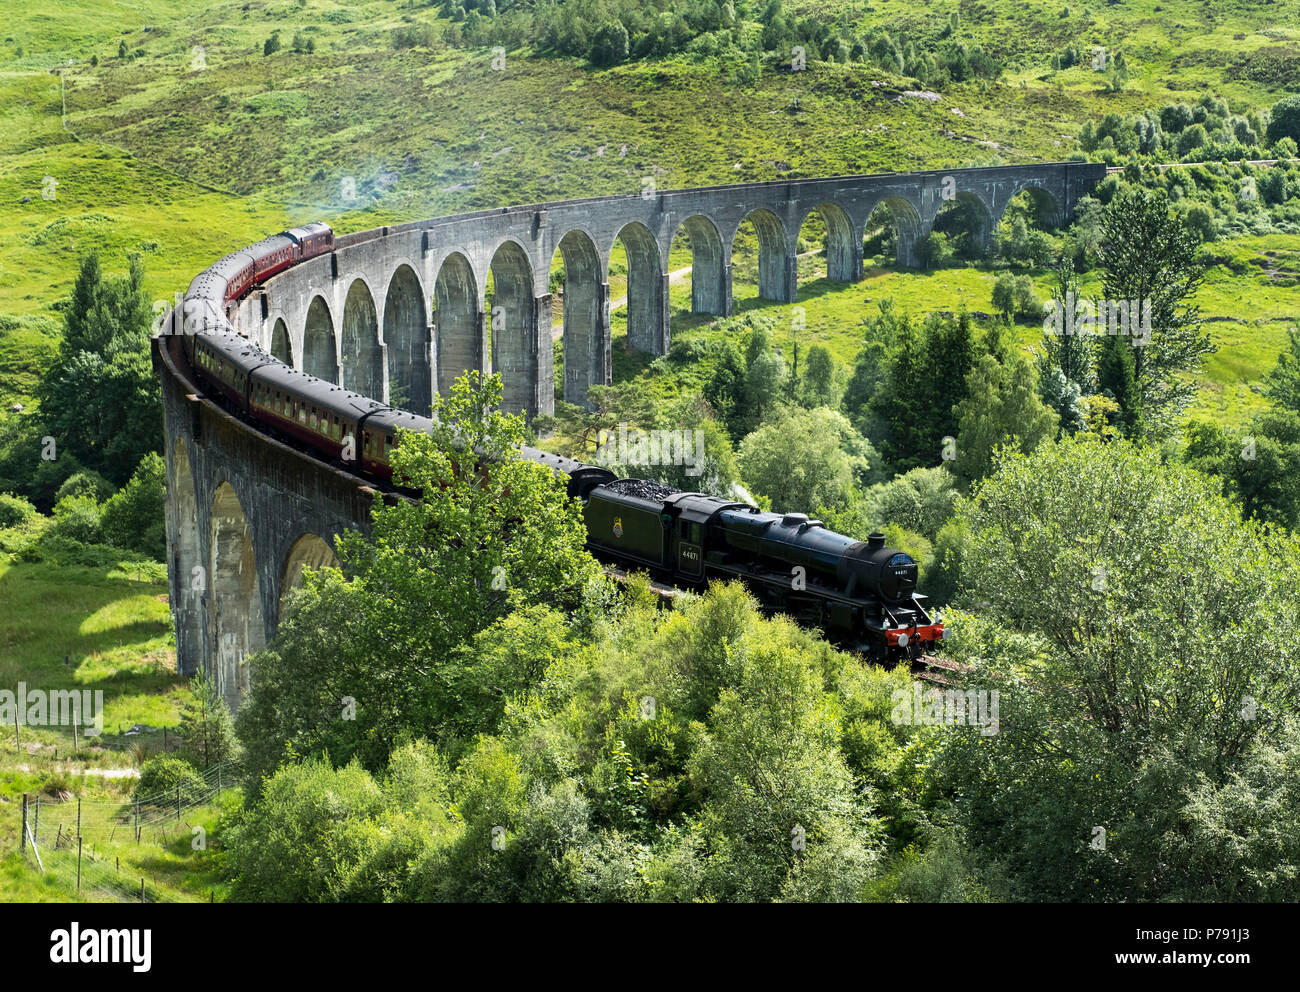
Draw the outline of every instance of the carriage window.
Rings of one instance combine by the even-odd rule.
[[[317,416],[316,409],[312,406],[310,413],[310,417],[309,421],[310,425],[314,431],[317,427]]]

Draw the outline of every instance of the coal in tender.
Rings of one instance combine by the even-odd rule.
[[[661,500],[676,493],[675,489],[651,480],[629,479],[620,479],[607,484],[607,488],[618,494],[652,501]]]

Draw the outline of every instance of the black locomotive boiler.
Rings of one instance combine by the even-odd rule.
[[[882,662],[917,658],[945,637],[944,625],[928,614],[916,589],[918,566],[908,553],[886,547],[883,534],[873,534],[864,542],[833,532],[803,513],[768,513],[748,504],[699,493],[681,492],[647,480],[619,479],[591,487],[584,495],[589,550],[604,561],[642,570],[674,586],[701,588],[714,579],[738,579],[744,582],[768,613],[785,613],[805,626],[821,629],[830,640]]]

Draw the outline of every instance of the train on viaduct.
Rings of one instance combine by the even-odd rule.
[[[666,354],[670,341],[668,256],[675,237],[684,230],[691,246],[691,312],[726,316],[732,312],[731,247],[743,222],[750,221],[758,236],[759,296],[789,304],[797,300],[797,244],[800,227],[815,213],[825,225],[827,277],[850,284],[863,276],[863,233],[873,212],[884,206],[897,234],[898,262],[909,266],[947,199],[973,205],[986,240],[1012,199],[1027,190],[1043,218],[1056,225],[1071,221],[1076,204],[1106,177],[1103,163],[1070,162],[765,182],[570,200],[478,211],[332,237],[332,248],[256,282],[232,302],[205,298],[210,281],[200,275],[154,339],[154,365],[162,384],[166,437],[169,580],[180,674],[209,671],[233,710],[248,688],[247,657],[273,637],[284,595],[308,568],[333,562],[333,536],[366,525],[376,492],[366,481],[261,433],[214,402],[162,341],[168,335],[232,329],[289,365],[386,403],[427,415],[433,398],[469,368],[501,373],[504,408],[530,417],[554,411],[550,275],[557,253],[565,269],[562,338],[564,400],[582,404],[589,386],[611,382],[610,259],[619,243],[627,254],[627,346],[654,355]]]

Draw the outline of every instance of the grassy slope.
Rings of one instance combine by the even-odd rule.
[[[172,741],[187,687],[175,673],[174,646],[165,583],[131,568],[87,568],[11,562],[0,557],[0,685],[12,690],[22,681],[31,689],[91,689],[105,692],[104,749],[82,737],[80,750],[74,758],[68,729],[21,728],[21,748],[16,749],[13,727],[0,732],[0,852],[0,901],[64,901],[75,896],[75,867],[69,872],[66,858],[50,859],[44,878],[23,867],[17,850],[22,793],[41,796],[47,801],[71,794],[90,802],[124,802],[134,786],[134,777],[113,778],[105,774],[134,767],[142,756],[156,752],[164,745],[161,729],[124,738],[120,732],[138,724],[170,729]],[[86,844],[94,843],[98,856],[120,857],[124,877],[148,876],[149,887],[167,900],[206,899],[209,888],[222,892],[209,854],[192,851],[190,825],[202,824],[215,839],[216,806],[187,811],[181,829],[170,830],[168,841],[136,844],[105,829],[85,829]],[[87,890],[86,899],[104,898]]]
[[[813,64],[795,75],[769,65],[758,86],[741,89],[728,81],[728,66],[683,57],[592,72],[577,61],[510,52],[504,72],[492,70],[490,50],[392,50],[389,32],[409,19],[434,20],[428,7],[413,11],[395,2],[219,3],[199,8],[167,0],[89,10],[65,0],[15,23],[0,50],[0,184],[13,192],[0,213],[0,314],[50,314],[49,305],[69,290],[80,253],[99,248],[109,269],[123,269],[129,251],[146,252],[151,293],[169,299],[202,266],[225,251],[292,222],[323,216],[341,230],[478,206],[637,189],[648,175],[662,188],[729,181],[1063,157],[1083,120],[1198,96],[1210,87],[1245,105],[1268,106],[1280,95],[1252,79],[1248,54],[1294,42],[1297,4],[1073,3],[1067,19],[1054,4],[964,3],[958,37],[984,45],[1009,63],[1007,81],[993,88],[954,88],[938,104],[895,97],[909,83],[868,67]],[[1289,294],[1258,278],[1239,279],[1225,267],[1201,298],[1208,315],[1232,320],[1212,328],[1223,349],[1210,363],[1200,406],[1239,419],[1254,398],[1248,386],[1272,363]],[[863,298],[895,293],[916,309],[987,309],[987,273],[876,273],[865,287],[822,287],[808,304],[810,326],[822,326],[839,358],[851,358]],[[789,2],[788,11],[844,19],[863,32],[876,23],[919,40],[936,38],[955,3],[847,2]],[[0,404],[24,400],[53,339],[35,326],[0,332]],[[1108,95],[1087,67],[1050,73],[1049,57],[1069,43],[1125,50],[1134,74],[1127,92]],[[316,54],[261,56],[261,42],[278,27],[286,45],[298,29],[316,40]],[[1256,256],[1265,247],[1296,250],[1295,238],[1234,242],[1233,255]],[[68,131],[61,126],[62,94],[55,64],[67,72]],[[59,182],[53,202],[40,196],[46,175]],[[119,60],[117,39],[146,55]],[[348,178],[356,182],[357,202],[341,198]],[[1243,301],[1255,311],[1240,323]]]

